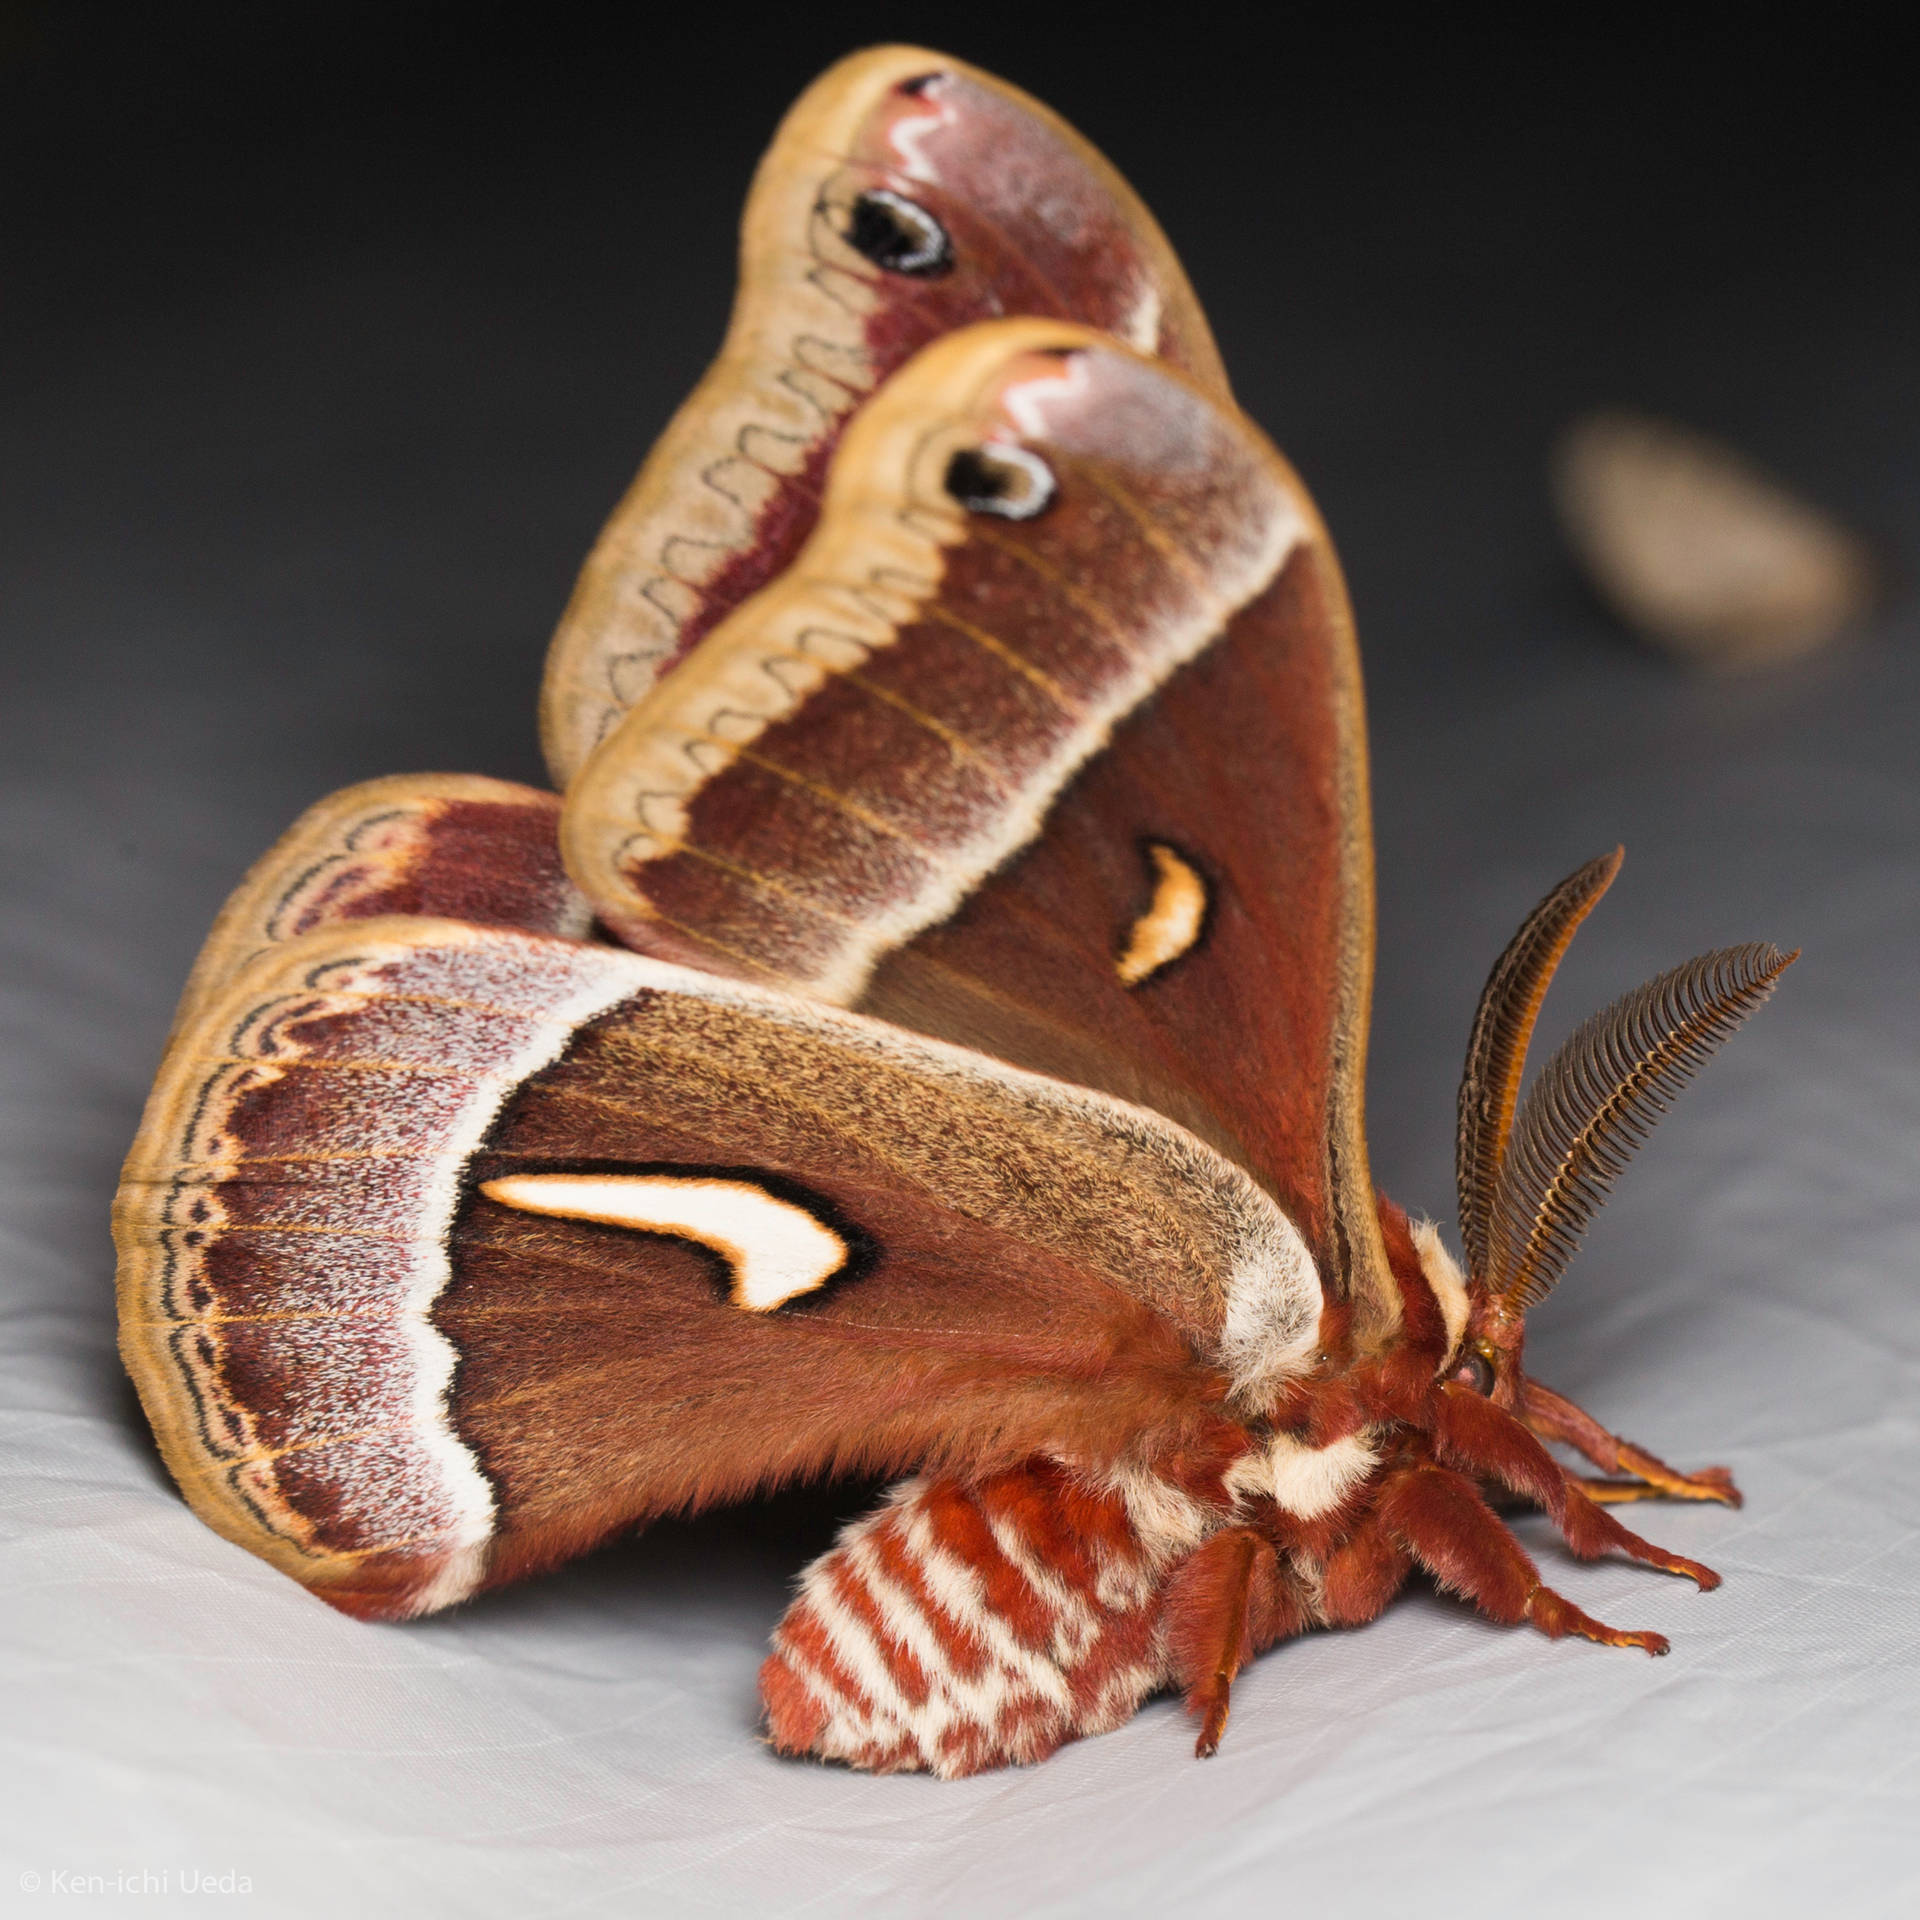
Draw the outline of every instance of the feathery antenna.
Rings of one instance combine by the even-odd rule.
[[[1524,1311],[1554,1287],[1615,1179],[1681,1089],[1744,1019],[1769,996],[1781,972],[1799,956],[1764,943],[1717,950],[1649,981],[1584,1023],[1548,1062],[1520,1108],[1497,1181],[1490,1223],[1489,1285]]]
[[[1472,1028],[1457,1102],[1456,1169],[1460,1231],[1472,1274],[1488,1274],[1495,1200],[1530,1040],[1544,996],[1576,929],[1619,873],[1624,851],[1620,847],[1589,862],[1558,884],[1528,916],[1495,965],[1482,992]]]

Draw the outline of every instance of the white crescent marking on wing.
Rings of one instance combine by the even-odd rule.
[[[1189,950],[1200,935],[1209,902],[1206,881],[1180,853],[1163,842],[1148,842],[1147,850],[1156,870],[1155,892],[1147,909],[1131,927],[1126,948],[1115,965],[1122,985],[1136,986]]]
[[[483,1184],[481,1192],[501,1204],[531,1212],[659,1233],[692,1240],[719,1254],[730,1267],[732,1303],[744,1310],[763,1314],[821,1286],[847,1263],[851,1250],[845,1238],[802,1205],[780,1197],[753,1182],[698,1175],[544,1174],[501,1177]]]

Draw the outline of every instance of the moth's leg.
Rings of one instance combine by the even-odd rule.
[[[1228,1718],[1232,1680],[1252,1655],[1310,1624],[1310,1614],[1297,1583],[1282,1570],[1273,1543],[1250,1527],[1235,1527],[1214,1535],[1182,1562],[1167,1583],[1163,1614],[1163,1631],[1173,1682],[1183,1688],[1188,1711],[1201,1722],[1195,1755],[1206,1758],[1216,1752]]]
[[[1631,1558],[1693,1580],[1701,1592],[1711,1591],[1721,1585],[1721,1577],[1714,1570],[1689,1558],[1661,1549],[1619,1524],[1596,1503],[1586,1490],[1589,1483],[1568,1474],[1563,1512],[1555,1516],[1564,1539],[1578,1559],[1593,1560],[1613,1551],[1625,1552]]]
[[[1383,1526],[1440,1585],[1467,1598],[1488,1617],[1505,1624],[1528,1622],[1553,1639],[1572,1634],[1608,1646],[1639,1647],[1655,1655],[1667,1652],[1669,1642],[1657,1633],[1623,1631],[1607,1627],[1543,1584],[1534,1563],[1486,1505],[1470,1480],[1449,1469],[1423,1465],[1404,1470],[1388,1480],[1377,1510]]]
[[[874,1771],[922,1770],[954,1778],[999,1765],[1040,1760],[1068,1740],[1120,1726],[1166,1678],[1158,1628],[1166,1563],[1143,1543],[1119,1498],[1090,1491],[1051,1462],[1036,1461],[984,1480],[916,1479],[896,1488],[878,1511],[846,1529],[833,1549],[807,1569],[760,1675],[771,1743],[783,1752],[812,1754]]]
[[[1592,1560],[1615,1551],[1694,1580],[1703,1591],[1718,1587],[1721,1577],[1702,1564],[1658,1547],[1626,1528],[1586,1495],[1583,1482],[1565,1472],[1528,1427],[1503,1408],[1462,1385],[1449,1383],[1441,1388],[1435,1410],[1433,1431],[1437,1464],[1494,1480],[1504,1489],[1537,1503],[1549,1513],[1576,1557]]]
[[[1377,1618],[1405,1583],[1411,1569],[1411,1556],[1390,1537],[1376,1508],[1329,1556],[1322,1571],[1320,1610],[1330,1625],[1359,1627]]]
[[[1584,1477],[1575,1482],[1589,1498],[1604,1505],[1661,1497],[1717,1502],[1738,1508],[1744,1502],[1727,1467],[1711,1466],[1692,1474],[1681,1473],[1648,1452],[1611,1433],[1570,1399],[1529,1378],[1523,1380],[1521,1411],[1528,1425],[1541,1437],[1571,1445],[1602,1470],[1602,1475],[1630,1475],[1627,1479]]]

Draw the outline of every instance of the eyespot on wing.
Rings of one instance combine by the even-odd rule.
[[[897,45],[859,53],[831,68],[794,103],[757,171],[742,222],[742,275],[721,354],[655,447],[588,558],[551,647],[542,697],[542,738],[555,781],[564,788],[622,712],[735,607],[789,564],[814,525],[823,467],[849,418],[881,381],[939,335],[988,317],[1020,312],[1086,323],[1169,360],[1224,397],[1226,379],[1203,314],[1172,249],[1138,198],[1105,158],[1041,103],[964,61]]]

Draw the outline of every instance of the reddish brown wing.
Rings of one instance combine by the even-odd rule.
[[[933,337],[971,321],[1006,314],[1050,315],[1083,321],[1171,359],[1222,395],[1226,384],[1205,320],[1172,251],[1136,195],[1096,151],[1039,102],[967,64],[920,48],[884,47],[853,56],[828,71],[795,103],[758,170],[743,221],[739,296],[722,354],[663,436],[591,554],[554,641],[543,696],[543,738],[556,782],[564,786],[618,715],[720,618],[787,564],[814,524],[824,463],[848,417],[878,382]]]
[[[156,1084],[116,1202],[123,1351],[173,1472],[202,1518],[349,1611],[385,1618],[426,1611],[579,1550],[619,1526],[811,1472],[950,1464],[981,1471],[1049,1449],[1112,1464],[1163,1453],[1216,1420],[1231,1376],[1298,1369],[1314,1344],[1323,1303],[1297,1235],[1244,1174],[1160,1118],[818,1004],[596,946],[439,921],[380,919],[322,929],[259,954],[178,1035]]]
[[[592,910],[564,872],[556,840],[560,804],[557,794],[475,775],[425,774],[386,777],[341,789],[311,806],[253,867],[225,905],[205,943],[175,1016],[176,1031],[187,1026],[248,960],[266,948],[331,923],[395,914],[438,915],[578,938],[588,935]]]
[[[1360,1111],[1373,928],[1363,709],[1350,615],[1336,562],[1309,499],[1257,431],[1162,364],[1058,322],[1005,321],[963,330],[929,347],[875,395],[840,443],[819,528],[785,575],[708,636],[626,716],[569,790],[562,824],[568,865],[609,925],[641,951],[834,1000],[1157,1109],[1252,1171],[1288,1210],[1335,1291],[1351,1295],[1376,1332],[1398,1315],[1375,1223]]]

